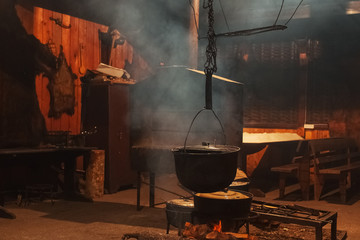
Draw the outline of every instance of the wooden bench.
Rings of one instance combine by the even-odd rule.
[[[289,177],[295,177],[299,179],[299,175],[300,173],[299,168],[299,164],[303,159],[308,152],[307,147],[308,149],[307,141],[303,140],[305,141],[299,141],[298,146],[297,146],[295,155],[292,159],[291,163],[279,166],[271,167],[271,171],[279,174],[279,199],[284,198],[285,195],[286,181]],[[307,200],[308,196],[307,196],[303,196],[307,194],[305,193],[302,197]],[[301,182],[300,183],[301,188],[303,188]]]
[[[298,177],[298,170],[299,168],[298,163],[294,162],[292,162],[292,163],[280,166],[274,167],[272,167],[270,171],[279,173],[279,199],[284,198],[285,194],[286,182],[287,178],[292,176],[297,177]]]
[[[326,180],[333,178],[338,180],[341,201],[346,203],[346,194],[347,188],[351,187],[351,172],[353,172],[360,169],[360,154],[357,150],[356,144],[352,139],[340,138],[331,138],[327,139],[318,139],[310,141],[309,145],[311,152],[312,161],[314,166],[313,172],[314,186],[314,199],[319,200],[323,191]]]

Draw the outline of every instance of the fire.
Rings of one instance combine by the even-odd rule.
[[[193,239],[220,240],[218,239],[225,240],[239,239],[247,240],[251,240],[249,239],[255,240],[255,238],[251,237],[247,234],[242,233],[222,232],[222,224],[220,220],[218,224],[199,224],[193,225],[192,223],[188,222],[185,223],[185,228],[182,233],[182,236],[186,239]]]
[[[220,222],[219,220],[219,224],[214,224],[213,231],[221,232],[222,230],[221,220]]]

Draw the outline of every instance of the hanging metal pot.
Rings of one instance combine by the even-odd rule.
[[[228,187],[233,181],[236,175],[238,154],[240,148],[235,146],[220,145],[216,146],[187,146],[186,144],[188,136],[194,121],[201,112],[205,110],[211,111],[220,124],[224,137],[224,144],[226,144],[226,139],[225,132],[220,120],[212,108],[212,74],[217,71],[216,60],[216,49],[214,25],[214,14],[212,0],[203,6],[209,9],[208,17],[209,27],[207,35],[208,35],[208,45],[206,49],[206,59],[204,72],[206,76],[205,89],[205,107],[197,113],[191,123],[185,139],[184,147],[171,149],[174,155],[176,172],[179,182],[185,187],[194,192],[213,192],[221,190]]]
[[[215,147],[209,146],[194,146],[180,147],[172,149],[175,161],[176,174],[180,183],[185,187],[194,192],[213,192],[221,190],[228,187],[233,181],[236,175],[238,154],[240,148],[235,146],[219,145]]]

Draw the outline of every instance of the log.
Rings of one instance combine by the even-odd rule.
[[[90,157],[88,165],[86,171],[85,194],[85,197],[92,199],[101,197],[104,193],[104,183],[105,161],[105,151],[103,150],[92,150],[90,154]]]

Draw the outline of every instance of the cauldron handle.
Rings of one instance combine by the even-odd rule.
[[[226,137],[225,133],[224,128],[220,120],[216,114],[213,109],[204,108],[197,112],[197,113],[194,118],[193,118],[189,128],[187,132],[187,133],[184,143],[184,153],[186,150],[186,146],[187,140],[193,124],[195,120],[201,112],[205,110],[209,110],[213,113],[215,117],[218,121],[221,127],[224,138],[224,145],[226,145]]]

